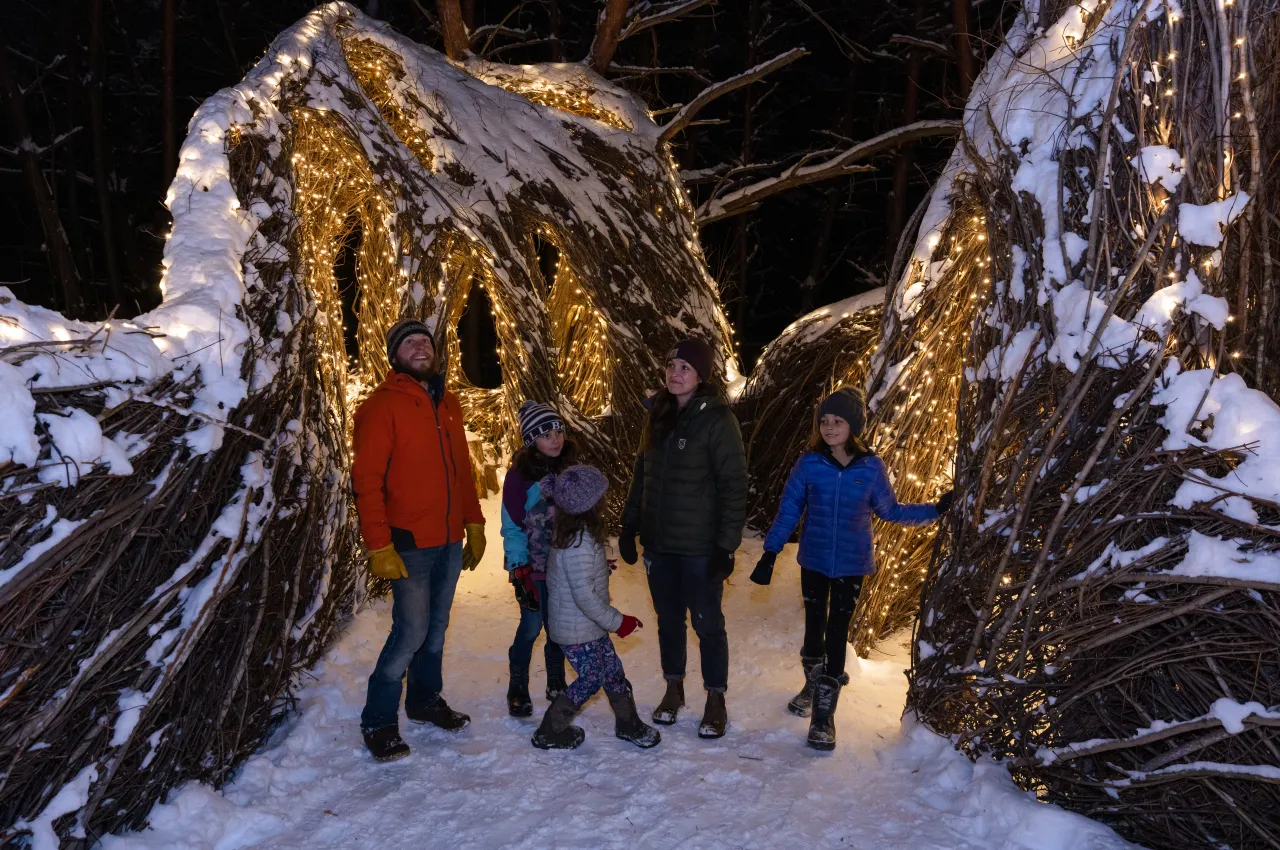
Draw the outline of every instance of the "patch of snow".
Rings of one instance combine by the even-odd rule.
[[[1224,327],[1230,311],[1229,305],[1224,298],[1212,296],[1204,292],[1202,283],[1194,270],[1188,270],[1186,279],[1157,290],[1139,309],[1132,320],[1134,324],[1149,327],[1162,335],[1168,331],[1175,308],[1181,308],[1185,313],[1201,315],[1210,325],[1220,330]]]
[[[1184,203],[1180,205],[1178,229],[1180,235],[1189,243],[1205,247],[1218,247],[1223,241],[1225,227],[1231,224],[1243,211],[1250,199],[1247,193],[1241,191],[1222,200],[1202,205]]]
[[[21,560],[13,566],[6,569],[0,570],[0,586],[2,586],[48,551],[68,537],[73,532],[88,520],[81,520],[75,521],[64,519],[59,519],[53,525],[48,536],[27,548]]]
[[[1212,537],[1191,530],[1188,539],[1188,551],[1183,560],[1170,570],[1167,574],[1203,577],[1234,578],[1247,581],[1254,580],[1280,584],[1280,554],[1248,551],[1251,544],[1247,540]]]
[[[53,822],[64,816],[83,807],[88,801],[90,787],[98,778],[97,764],[90,764],[82,769],[71,781],[64,785],[33,820],[19,820],[13,825],[16,830],[29,830],[31,834],[29,850],[59,850],[62,841],[52,827]],[[85,833],[82,825],[78,824],[69,835],[75,838],[85,838]]]
[[[1131,163],[1146,184],[1160,184],[1169,193],[1176,191],[1184,175],[1182,158],[1176,150],[1162,145],[1149,145],[1142,148],[1139,154],[1131,159]]]

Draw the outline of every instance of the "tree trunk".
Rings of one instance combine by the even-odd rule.
[[[61,288],[63,311],[69,315],[75,315],[82,309],[82,296],[80,276],[50,188],[42,171],[38,151],[31,137],[22,91],[14,76],[6,44],[0,43],[0,87],[8,104],[9,120],[20,163],[42,226],[52,275]]]
[[[903,143],[895,163],[892,194],[888,211],[889,227],[885,248],[887,261],[891,262],[907,215],[907,199],[911,166],[913,161],[913,150],[911,142]],[[917,47],[912,47],[909,54],[903,112],[903,123],[910,124],[917,120],[919,105],[919,83],[923,62],[923,51]],[[913,15],[912,36],[918,36],[924,12],[924,0],[916,0]]]
[[[746,312],[749,299],[749,270],[751,255],[750,246],[749,217],[741,216],[736,225],[737,284],[732,311],[735,328],[741,331],[745,328]],[[753,154],[755,86],[747,86],[743,117],[743,139],[740,154],[740,163],[745,166],[751,163]],[[746,68],[754,68],[758,61],[757,39],[759,35],[760,9],[760,0],[750,0],[748,11],[748,27]]]
[[[961,97],[967,99],[974,76],[974,64],[969,31],[969,8],[970,0],[953,0],[953,21],[955,45]]]
[[[59,24],[56,42],[58,53],[65,56],[65,95],[62,130],[55,124],[52,112],[45,106],[49,115],[50,137],[55,139],[63,132],[73,132],[82,125],[80,114],[84,99],[84,83],[77,41],[79,33],[78,19],[79,3],[74,0],[59,0]],[[65,209],[67,214],[65,224],[75,264],[89,282],[97,279],[85,236],[85,230],[81,207],[81,192],[78,182],[79,169],[78,138],[72,138],[52,151],[52,158],[48,164],[54,176],[60,170],[64,177],[60,209]],[[97,293],[91,288],[84,293],[96,302]],[[51,181],[56,187],[56,175]]]
[[[451,60],[460,61],[469,56],[469,41],[459,0],[437,0],[437,7],[446,53]]]
[[[114,219],[109,188],[103,109],[103,0],[92,0],[90,9],[89,72],[88,94],[94,179],[102,242],[102,254],[114,307],[120,305],[124,296],[115,243]]]
[[[176,174],[177,158],[175,93],[175,56],[176,0],[163,0],[163,91],[162,95],[163,149],[163,176],[162,185],[167,187]]]
[[[598,73],[603,74],[611,64],[619,42],[619,38],[630,0],[606,0],[605,8],[597,23],[596,31],[589,55],[592,68]]]
[[[561,37],[563,24],[559,0],[548,0],[549,28],[549,36],[551,40],[551,53],[553,62],[565,62],[564,46]]]
[[[475,27],[475,0],[462,0],[462,16],[464,24],[468,33],[472,32]]]
[[[225,41],[234,77],[242,77],[244,72],[239,61],[234,39],[233,23],[226,9],[224,0],[217,0],[217,10],[223,37]]]
[[[846,187],[840,183],[827,187],[825,194],[825,209],[809,272],[801,286],[801,297],[800,312],[805,315],[814,309],[814,295],[823,278],[835,219],[840,207],[841,197]],[[843,137],[848,138],[852,135],[858,80],[858,63],[851,61],[839,131]]]

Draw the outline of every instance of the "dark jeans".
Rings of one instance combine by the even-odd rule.
[[[723,581],[708,579],[709,557],[646,553],[645,559],[651,596],[658,621],[658,633],[661,663],[665,679],[679,681],[685,677],[687,635],[685,614],[687,610],[695,632],[699,638],[702,676],[705,690],[723,693],[727,688],[728,664],[728,644],[722,607]]]
[[[540,632],[549,629],[549,622],[547,582],[539,579],[536,583],[540,606],[536,612],[520,608],[521,619],[508,654],[512,670],[523,670],[527,673],[531,660],[533,647]],[[544,645],[544,659],[549,682],[563,683],[565,679],[564,665],[565,657],[559,645],[550,640],[549,630]]]
[[[361,728],[366,731],[397,723],[403,679],[407,671],[406,705],[416,708],[431,705],[442,691],[442,657],[451,608],[462,563],[462,543],[458,542],[442,546],[401,552],[408,576],[391,582],[393,599],[393,619],[392,628],[368,682],[367,701],[361,717]]]
[[[805,634],[801,655],[810,658],[826,657],[825,674],[837,678],[844,674],[847,648],[848,630],[859,596],[864,576],[830,578],[815,571],[801,568],[801,586],[805,612]]]

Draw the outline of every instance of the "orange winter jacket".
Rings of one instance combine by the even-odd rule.
[[[460,403],[454,394],[444,390],[435,404],[425,388],[409,375],[392,371],[355,413],[352,474],[363,540],[370,551],[392,544],[392,528],[410,532],[418,549],[462,541],[464,524],[483,524],[484,520],[475,489]],[[397,549],[406,548],[398,539]]]

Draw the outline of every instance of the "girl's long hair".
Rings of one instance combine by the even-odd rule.
[[[578,462],[579,448],[573,438],[566,434],[561,454],[556,457],[549,457],[538,450],[535,444],[529,444],[519,448],[513,458],[513,465],[527,481],[538,481],[549,474],[555,473]]]
[[[811,429],[811,435],[805,451],[831,456],[831,448],[826,443],[822,436],[820,428],[821,412],[820,406],[815,408]],[[854,458],[872,454],[871,450],[865,441],[858,435],[854,434],[851,427],[845,450]]]
[[[563,549],[572,548],[580,545],[583,532],[591,535],[595,541],[603,546],[606,538],[602,510],[603,498],[584,514],[570,514],[558,508],[555,513],[551,544],[553,548]]]
[[[674,429],[680,413],[679,403],[675,396],[664,386],[652,396],[648,417],[645,422],[641,443],[642,451],[647,451],[661,444]],[[700,382],[694,392],[694,398],[704,392],[706,382]]]

